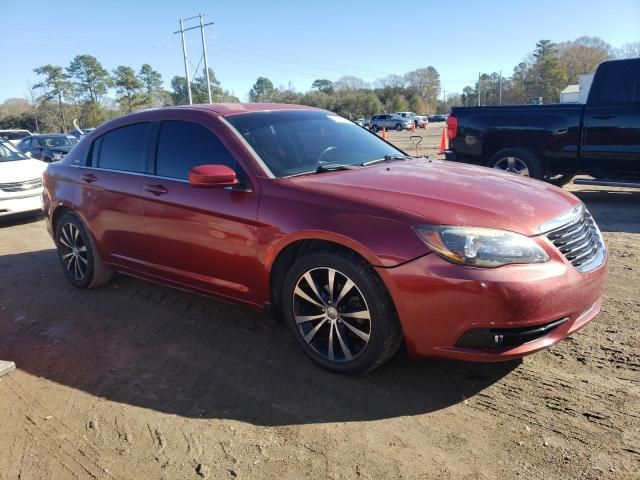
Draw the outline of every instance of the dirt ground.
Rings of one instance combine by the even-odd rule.
[[[337,479],[367,478],[562,479],[640,478],[640,191],[571,188],[587,204],[604,232],[609,251],[609,280],[602,314],[582,331],[551,349],[517,362],[487,365],[409,359],[401,353],[373,374],[347,378],[323,371],[307,361],[283,326],[264,314],[124,276],[103,288],[90,291],[77,290],[66,282],[42,220],[20,220],[0,226],[0,358],[15,361],[18,370],[0,380],[0,479],[147,479],[252,478]],[[421,132],[432,153],[437,147],[442,123]],[[410,133],[393,133],[390,140],[406,143]]]

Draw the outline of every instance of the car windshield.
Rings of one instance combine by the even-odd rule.
[[[374,134],[339,116],[327,111],[281,111],[259,112],[227,117],[227,119],[247,141],[275,176],[280,177],[316,172],[319,167],[334,165],[358,166],[364,163],[383,158],[388,155],[403,155],[401,151],[386,143]]]
[[[63,147],[72,146],[75,144],[66,136],[53,136],[49,137],[40,137],[41,142],[47,147]]]
[[[20,152],[16,149],[9,143],[4,141],[0,141],[0,162],[6,162],[22,160],[26,160],[29,158]]]
[[[316,172],[319,167],[334,165],[358,166],[364,163],[383,158],[387,155],[402,155],[402,152],[382,140],[378,136],[339,116],[328,112],[299,110],[289,111],[255,112],[226,118],[248,142],[275,176],[280,177]]]
[[[3,131],[5,132],[0,132],[0,137],[1,137],[7,140],[19,140],[31,134],[27,131]]]

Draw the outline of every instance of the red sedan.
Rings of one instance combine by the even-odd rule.
[[[516,358],[549,346],[584,326],[599,312],[606,271],[606,252],[601,233],[587,210],[574,195],[550,185],[491,169],[411,157],[375,135],[330,112],[306,107],[265,104],[223,104],[157,109],[117,118],[92,131],[61,161],[50,164],[44,178],[44,208],[65,276],[78,288],[103,286],[119,271],[259,309],[269,309],[283,317],[307,355],[322,366],[343,373],[362,373],[377,367],[393,355],[403,342],[410,354],[482,361]]]

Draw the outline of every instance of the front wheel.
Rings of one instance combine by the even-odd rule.
[[[113,275],[113,271],[105,267],[98,252],[93,239],[78,217],[72,213],[65,213],[57,223],[55,231],[55,241],[60,262],[66,277],[73,285],[79,288],[94,288],[108,283]]]
[[[402,340],[401,329],[390,297],[373,268],[356,254],[339,251],[314,253],[300,258],[291,268],[285,278],[282,293],[283,312],[286,321],[304,352],[315,362],[332,371],[349,374],[359,374],[373,370],[391,357],[398,349]]]
[[[369,128],[375,133],[377,133],[379,129],[380,128],[376,125],[373,125]]]
[[[487,163],[487,166],[496,169],[501,170],[521,176],[529,177],[542,180],[544,175],[541,162],[533,153],[524,149],[515,148],[511,149],[504,149],[494,154]]]
[[[401,124],[400,125],[399,123],[395,125],[395,130],[398,131],[402,131],[403,128]]]

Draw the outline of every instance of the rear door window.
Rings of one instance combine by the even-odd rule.
[[[620,62],[613,62],[602,66],[598,75],[602,77],[601,83],[596,87],[594,103],[597,106],[640,104],[640,61],[628,62],[630,61],[622,61]]]
[[[188,178],[188,172],[194,166],[210,164],[219,164],[228,166],[236,172],[238,178],[242,178],[242,172],[233,156],[216,135],[202,125],[183,121],[163,121],[160,128],[156,160],[156,174],[159,176],[184,180]]]
[[[148,139],[150,128],[150,122],[141,123],[124,126],[108,132],[94,142],[92,156],[92,165],[101,168],[121,171],[142,172],[146,171]]]

